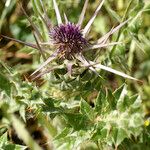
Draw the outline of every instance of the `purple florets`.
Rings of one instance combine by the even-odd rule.
[[[62,58],[70,59],[75,55],[73,54],[79,53],[86,47],[88,43],[86,39],[84,38],[83,37],[81,31],[78,26],[71,23],[67,23],[69,24],[65,24],[58,26],[56,26],[51,30],[50,35],[51,39],[52,39],[54,44],[58,46],[58,49],[60,54]]]

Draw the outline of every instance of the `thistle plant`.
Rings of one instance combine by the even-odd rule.
[[[125,43],[120,41],[110,42],[110,37],[124,26],[133,22],[135,18],[130,17],[126,21],[124,16],[120,25],[114,27],[106,34],[94,41],[90,39],[90,35],[92,26],[102,7],[108,1],[101,0],[94,13],[86,24],[84,24],[85,16],[88,8],[89,0],[85,0],[81,13],[77,22],[71,22],[68,17],[67,12],[62,14],[57,4],[56,0],[51,0],[56,16],[56,22],[50,19],[50,15],[44,4],[45,1],[39,0],[31,0],[33,7],[37,12],[38,18],[42,23],[44,29],[40,30],[39,25],[33,18],[28,16],[27,12],[21,7],[33,30],[33,35],[36,43],[25,42],[2,35],[2,37],[25,45],[35,50],[40,56],[40,62],[37,68],[37,62],[30,65],[29,69],[36,69],[23,82],[20,70],[17,70],[14,66],[11,68],[4,63],[0,61],[0,67],[2,71],[0,74],[0,99],[0,124],[0,148],[5,149],[12,147],[15,149],[24,149],[29,148],[32,150],[39,150],[44,149],[49,150],[85,150],[99,150],[112,149],[116,150],[140,148],[145,147],[149,149],[149,128],[144,128],[144,115],[142,107],[142,101],[139,95],[133,95],[133,91],[125,83],[113,90],[104,82],[105,72],[107,71],[128,79],[139,81],[135,78],[108,66],[106,57],[106,63],[94,56],[99,53],[102,48],[107,50],[108,47],[114,47]],[[13,128],[21,142],[14,142],[11,138],[13,135],[9,137],[7,131]],[[43,78],[44,84],[37,86],[34,81],[39,81],[38,78]],[[38,129],[43,133],[37,138],[41,139],[36,139],[36,134]],[[145,123],[149,127],[148,118]],[[110,55],[109,60],[113,61]],[[109,53],[113,53],[114,49]],[[90,54],[94,54],[92,58]],[[32,82],[28,79],[32,78]],[[32,120],[35,123],[32,125]],[[37,6],[35,9],[35,2]],[[33,128],[35,132],[32,132]]]
[[[95,11],[93,15],[84,28],[82,26],[88,4],[88,0],[85,0],[85,2],[81,13],[79,19],[77,23],[73,23],[69,21],[66,14],[64,14],[64,18],[65,22],[62,22],[62,17],[59,10],[58,6],[55,0],[53,0],[53,5],[55,10],[57,22],[57,25],[52,25],[47,13],[41,0],[40,0],[41,6],[43,10],[44,14],[44,18],[41,14],[40,16],[45,24],[47,28],[49,37],[50,37],[49,41],[44,42],[39,30],[26,13],[22,7],[22,9],[24,13],[27,17],[30,23],[34,30],[34,36],[37,44],[33,44],[24,42],[4,36],[2,34],[2,37],[19,42],[26,45],[39,50],[42,56],[45,61],[31,74],[31,77],[36,74],[36,76],[32,79],[35,79],[39,77],[56,69],[58,67],[52,67],[49,69],[44,69],[48,64],[57,59],[62,60],[76,60],[79,62],[79,66],[88,68],[94,72],[98,75],[99,75],[98,70],[102,69],[113,73],[128,79],[136,80],[138,80],[122,72],[113,69],[103,65],[96,61],[91,61],[87,59],[86,58],[83,53],[86,51],[88,51],[98,49],[105,47],[112,46],[120,44],[123,44],[120,42],[115,42],[109,43],[107,42],[110,36],[111,35],[118,30],[127,23],[128,23],[130,19],[127,20],[123,22],[119,25],[114,28],[113,28],[106,34],[98,39],[98,40],[91,42],[88,41],[88,36],[92,25],[94,21],[105,1],[106,0],[102,0]],[[67,66],[68,73],[72,73],[73,65],[77,63],[72,61],[71,62],[67,61],[66,67]],[[43,46],[47,46],[51,48],[52,48],[52,53],[47,59],[44,52],[45,47]],[[41,73],[35,74],[40,71],[43,70]]]

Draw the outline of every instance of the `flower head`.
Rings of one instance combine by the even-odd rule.
[[[83,36],[81,31],[78,26],[72,23],[66,23],[68,24],[63,24],[56,26],[55,27],[51,29],[50,33],[50,37],[52,40],[54,45],[58,46],[58,51],[59,55],[63,58],[70,59],[74,56],[74,54],[82,52],[85,47],[87,47],[88,42],[87,41]]]

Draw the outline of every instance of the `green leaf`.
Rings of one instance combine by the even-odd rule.
[[[95,111],[99,114],[101,114],[103,106],[106,101],[106,97],[105,93],[101,90],[98,94],[97,99],[96,97],[95,107]]]
[[[111,110],[115,110],[116,108],[116,100],[111,91],[109,90],[108,89],[107,100],[109,104],[109,108],[110,106]]]
[[[66,128],[54,138],[56,139],[54,140],[58,140],[65,137],[72,132],[72,129],[70,128]]]
[[[121,128],[120,128],[118,129],[117,130],[117,135],[115,144],[116,146],[120,145],[123,140],[128,137],[128,136],[125,130]]]
[[[37,15],[39,15],[39,11],[37,7],[37,2],[34,0],[32,0],[32,4],[35,15],[39,16]]]
[[[25,105],[21,105],[19,111],[19,113],[25,123],[26,121],[25,114],[26,116],[25,107],[26,109]]]
[[[82,114],[87,116],[89,120],[93,121],[95,116],[94,114],[94,110],[93,109],[86,101],[82,99],[81,102],[80,106],[80,110]]]
[[[25,146],[14,144],[8,144],[4,146],[4,150],[23,150],[27,149],[27,146]]]
[[[100,139],[102,141],[106,138],[108,130],[108,129],[104,127],[106,127],[106,123],[102,121],[98,123],[98,124],[95,128],[95,130],[91,138],[92,140],[96,141]]]
[[[40,112],[38,112],[38,120],[41,125],[47,129],[49,135],[51,135],[51,137],[55,137],[57,133],[57,129],[55,128],[51,119],[46,117],[49,117],[45,114]]]
[[[67,121],[66,123],[70,124],[75,130],[86,130],[88,126],[89,121],[85,115],[79,114],[75,114],[67,113],[69,114],[65,114],[64,118],[65,117]]]
[[[3,144],[4,146],[7,141],[7,132],[3,134],[0,138],[0,148],[3,147]]]
[[[132,105],[132,108],[140,108],[141,106],[142,101],[140,96],[138,96]]]
[[[117,108],[118,110],[123,112],[124,110],[125,112],[126,106],[126,101],[130,99],[125,99],[125,98],[127,94],[127,89],[126,85],[124,85],[121,92],[120,96],[117,103]]]
[[[135,114],[133,120],[134,124],[138,127],[139,125],[139,127],[143,125],[144,123],[144,122],[143,118],[142,118],[140,113],[136,113],[138,114]]]
[[[90,81],[86,82],[86,83],[83,88],[85,89],[83,90],[89,91],[93,89],[92,85]]]
[[[122,91],[125,85],[124,83],[123,85],[122,85],[117,89],[113,92],[114,97],[118,100],[120,97]]]
[[[7,136],[7,132],[3,134],[0,138],[0,149],[9,150],[25,150],[27,147],[28,146],[24,146],[10,143],[9,141],[8,143]]]
[[[9,96],[10,96],[11,90],[11,84],[9,80],[3,75],[0,73],[0,89],[4,91],[5,91],[5,93]]]
[[[50,108],[54,108],[54,99],[50,98],[46,98],[42,100],[44,101],[43,102]]]

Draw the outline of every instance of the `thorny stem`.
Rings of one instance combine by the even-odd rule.
[[[37,38],[34,32],[33,31],[33,35],[35,39],[37,46],[38,47],[41,54],[44,60],[46,60],[46,58],[43,52],[42,48],[41,48]]]
[[[128,12],[133,0],[130,0],[130,1],[127,8],[126,7],[125,13],[121,21],[121,22],[125,21],[125,20],[127,16]],[[110,53],[110,58],[112,58],[113,54],[115,51],[117,45],[114,45]],[[122,30],[120,29],[119,31],[116,39],[115,42],[118,42],[120,37],[121,33]]]

